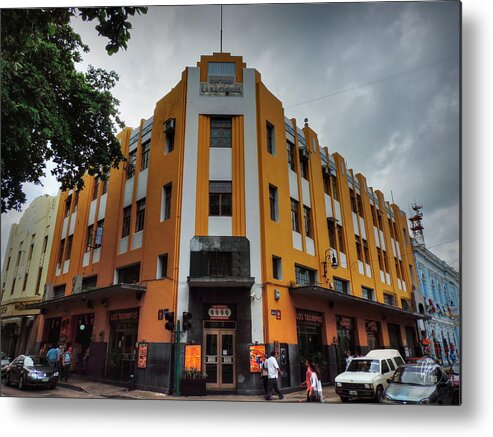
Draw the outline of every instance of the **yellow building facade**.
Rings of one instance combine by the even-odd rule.
[[[331,382],[343,366],[343,353],[362,354],[373,348],[396,347],[406,355],[418,354],[412,293],[416,282],[414,261],[404,213],[367,185],[366,178],[346,167],[344,158],[319,144],[317,134],[306,122],[301,126],[285,116],[282,104],[262,83],[260,73],[248,67],[240,57],[219,53],[202,57],[195,67],[187,67],[176,87],[156,103],[153,116],[142,121],[138,129],[126,129],[118,135],[127,161],[111,172],[108,180],[88,177],[83,191],[62,193],[48,278],[48,295],[42,304],[43,324],[37,343],[61,341],[73,345],[82,371],[94,377],[124,380],[133,373],[138,387],[165,391],[171,388],[177,351],[173,349],[171,332],[165,329],[163,315],[167,312],[183,323],[183,313],[192,313],[192,324],[180,338],[181,343],[198,346],[201,370],[207,373],[207,390],[231,390],[240,393],[260,393],[263,387],[250,352],[262,345],[279,353],[283,388],[298,388],[303,374],[304,358],[311,357],[322,366],[325,381]],[[182,345],[180,369],[190,361]]]

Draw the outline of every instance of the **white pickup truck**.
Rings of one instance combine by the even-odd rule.
[[[350,398],[367,399],[374,399],[378,401],[382,398],[384,390],[388,385],[387,379],[391,378],[397,368],[405,362],[398,351],[394,349],[378,349],[370,351],[365,357],[357,357],[353,358],[345,372],[341,373],[335,378],[336,392],[340,397],[342,402],[347,402]]]

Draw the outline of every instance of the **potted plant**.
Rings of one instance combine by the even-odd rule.
[[[206,396],[206,380],[207,376],[205,372],[201,372],[201,371],[195,368],[184,368],[180,382],[181,390],[181,394],[185,396]]]

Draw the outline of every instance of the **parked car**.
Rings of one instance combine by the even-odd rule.
[[[382,402],[389,404],[453,404],[453,389],[451,380],[439,365],[433,362],[416,363],[407,364],[398,368],[391,379],[389,379],[389,385],[385,391]]]
[[[51,366],[47,359],[32,355],[20,355],[13,361],[8,366],[6,370],[5,381],[6,385],[16,384],[19,389],[22,389],[29,386],[46,386],[50,388],[55,388],[59,378],[59,374],[58,370]]]
[[[385,389],[388,385],[388,380],[392,377],[394,372],[404,361],[398,351],[394,349],[382,349],[370,351],[365,357],[359,357],[353,358],[345,372],[341,373],[335,378],[336,392],[340,397],[342,402],[346,402],[352,398],[369,400],[372,399],[379,401],[383,395]]]
[[[7,356],[7,354],[3,352],[0,352],[0,364],[1,374],[1,378],[4,378],[5,376],[6,371],[7,367],[10,363],[11,362],[11,358]]]

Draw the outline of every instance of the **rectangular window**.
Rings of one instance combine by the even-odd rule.
[[[28,257],[28,262],[30,262],[32,258],[34,246],[34,244],[33,242],[30,246]]]
[[[410,306],[408,301],[405,299],[401,299],[401,303],[402,309],[409,311],[410,310]]]
[[[296,171],[296,166],[294,153],[294,149],[295,145],[291,142],[289,141],[287,141],[287,148],[288,160],[288,164],[289,168],[293,171]]]
[[[311,210],[309,207],[305,206],[303,207],[304,213],[304,220],[305,230],[306,236],[312,238],[313,236],[312,222],[311,215]]]
[[[108,189],[108,184],[109,180],[108,179],[104,179],[102,183],[102,195],[106,194]]]
[[[27,272],[24,276],[23,286],[22,290],[25,291],[26,289],[28,277],[28,273]]]
[[[231,181],[209,181],[209,216],[232,216],[232,185]]]
[[[82,280],[82,285],[81,287],[83,292],[91,290],[96,288],[97,286],[97,275],[93,275],[95,276],[84,277]]]
[[[334,277],[334,290],[340,293],[347,294],[349,294],[349,282],[338,278]]]
[[[270,212],[270,216],[271,220],[276,221],[278,221],[278,192],[277,187],[273,186],[274,185],[269,185],[269,194]]]
[[[316,283],[316,273],[314,270],[308,269],[307,268],[296,265],[295,264],[296,283],[299,285],[311,285]]]
[[[231,276],[232,258],[232,252],[209,252],[209,256],[208,258],[209,262],[208,271],[210,276],[214,277]]]
[[[401,275],[398,260],[397,262],[397,258],[394,258],[394,262],[397,276],[400,280],[402,278]]]
[[[228,148],[232,148],[232,119],[224,117],[214,117],[211,118],[210,143],[210,147]]]
[[[337,224],[337,228],[339,247],[339,251],[343,253],[346,253],[344,241],[343,229],[342,226],[338,225]]]
[[[352,212],[357,213],[356,198],[354,190],[350,188],[349,190],[350,194],[351,208]]]
[[[123,238],[129,235],[130,231],[131,217],[131,211],[132,207],[128,206],[123,209],[123,213],[122,234],[122,238]]]
[[[403,232],[404,238],[406,245],[409,245],[409,239],[408,235],[407,230],[406,228],[403,228]]]
[[[104,220],[101,220],[97,222],[97,227],[96,231],[95,242],[94,247],[97,248],[101,247],[103,238],[104,224]]]
[[[333,199],[337,201],[339,200],[339,195],[337,185],[337,180],[335,176],[334,176],[329,179],[331,179],[332,195]]]
[[[395,239],[395,236],[393,224],[390,218],[388,220],[390,234],[391,238]]]
[[[362,287],[362,297],[369,300],[374,300],[374,291],[371,289],[366,287]]]
[[[272,256],[272,258],[273,278],[276,279],[281,280],[282,278],[282,260],[281,258],[276,256]]]
[[[171,215],[171,210],[172,188],[172,184],[170,183],[163,187],[164,192],[163,193],[164,204],[163,215],[163,220],[169,219]]]
[[[336,235],[335,224],[335,220],[331,218],[328,218],[327,221],[328,228],[329,242],[329,246],[334,249],[336,249]]]
[[[266,122],[267,138],[267,150],[269,154],[275,155],[275,133],[274,126],[268,122]]]
[[[43,254],[46,253],[48,241],[48,236],[45,236],[43,242],[42,252]]]
[[[8,270],[10,265],[11,257],[9,257],[7,261],[6,271],[7,270]]]
[[[122,283],[131,284],[140,282],[140,263],[118,269],[117,272],[118,283]]]
[[[167,278],[168,266],[168,254],[163,254],[158,256],[158,260],[157,279]]]
[[[21,257],[22,255],[23,241],[22,241],[19,246],[19,250],[16,263],[16,266],[19,266],[20,264]]]
[[[382,255],[380,250],[378,250],[378,258],[380,270],[385,271],[385,269],[383,261]]]
[[[389,294],[384,293],[384,303],[388,305],[394,305],[394,296]]]
[[[144,228],[145,211],[146,205],[146,198],[142,199],[137,202],[136,223],[135,232],[139,232],[143,230]]]
[[[137,150],[133,150],[133,151],[129,153],[128,162],[126,168],[126,173],[127,179],[129,179],[134,176],[135,172],[136,161],[137,155]]]
[[[148,168],[150,152],[150,139],[148,140],[142,144],[141,159],[141,171]]]
[[[388,261],[388,259],[385,251],[383,251],[383,259],[385,267],[385,272],[390,273]]]
[[[324,193],[330,196],[330,180],[331,178],[329,176],[323,175],[323,183]]]
[[[16,277],[15,276],[12,283],[11,292],[11,296],[14,293],[16,281]]]
[[[61,265],[63,260],[64,251],[65,245],[65,239],[62,239],[60,245],[58,257],[58,265]]]
[[[291,213],[292,229],[293,231],[300,232],[299,216],[299,202],[291,198]]]
[[[72,247],[73,240],[73,236],[72,235],[68,237],[67,246],[67,251],[66,260],[70,260]]]
[[[60,298],[65,296],[66,285],[64,284],[62,285],[61,285],[54,287],[54,298]]]
[[[65,217],[68,217],[70,213],[70,211],[72,196],[70,195],[66,198],[65,203]]]
[[[370,259],[369,250],[368,246],[367,241],[363,239],[362,241],[363,243],[363,248],[365,259],[366,264],[371,264]]]
[[[358,260],[359,261],[363,262],[363,260],[362,247],[358,236],[355,235],[356,243],[357,254]]]
[[[356,196],[357,196],[358,213],[360,216],[360,217],[364,218],[363,213],[363,207],[361,195],[357,194]]]
[[[175,119],[169,119],[165,122],[164,126],[165,136],[165,154],[171,153],[174,149],[175,135]]]
[[[74,212],[76,212],[78,208],[79,194],[78,190],[77,192],[75,192],[74,202],[73,211]]]
[[[300,171],[301,177],[307,180],[309,179],[309,166],[308,159],[307,159],[300,154]]]
[[[42,277],[43,267],[39,267],[37,279],[35,293],[37,295],[41,294],[40,293],[40,286]]]
[[[93,233],[94,227],[93,225],[89,225],[87,229],[87,237],[86,252],[89,252],[93,247]]]
[[[94,184],[93,189],[92,198],[94,201],[97,197],[98,195],[99,185],[99,181],[100,183],[99,177],[95,177],[97,178],[94,178]]]

